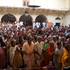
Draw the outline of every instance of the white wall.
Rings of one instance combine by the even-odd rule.
[[[69,1],[70,0],[30,0],[30,4],[40,5],[42,9],[43,8],[53,9],[60,10],[68,10],[69,8],[68,7],[69,3],[68,5]],[[13,7],[23,7],[23,0],[0,0],[0,6]]]
[[[67,27],[70,23],[70,13],[69,12],[67,13],[66,14],[63,18],[63,22],[64,24],[62,25],[67,25]],[[67,0],[66,5],[67,3],[67,7],[69,8],[70,11],[70,0]]]
[[[70,5],[70,0],[66,0],[66,9],[67,7],[69,11]]]
[[[23,0],[0,0],[0,6],[11,7],[23,7]]]
[[[43,8],[45,8],[57,10],[68,10],[69,8],[68,4],[69,6],[68,2],[69,4],[69,0],[31,0],[30,3],[31,4],[39,5]]]
[[[70,9],[70,0],[69,1],[69,11]]]
[[[70,12],[69,12],[67,13],[66,14],[63,18],[63,23],[65,24],[62,24],[67,26],[70,25]],[[69,8],[70,11],[70,0],[67,0],[67,5]]]
[[[70,25],[70,15],[65,15],[64,20],[64,25],[68,25],[66,26]]]

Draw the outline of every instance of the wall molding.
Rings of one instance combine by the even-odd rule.
[[[46,9],[41,9],[37,8],[39,9],[27,8],[18,8],[6,7],[0,7],[0,14],[4,14],[9,13],[17,15],[18,14],[24,14],[24,13],[26,10],[30,13],[28,14],[35,15],[43,14],[46,15],[56,15],[61,16],[65,15],[67,11],[54,10]]]

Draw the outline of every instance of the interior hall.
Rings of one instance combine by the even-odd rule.
[[[0,0],[0,70],[70,70],[70,0]]]

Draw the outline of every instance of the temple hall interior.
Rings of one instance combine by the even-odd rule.
[[[0,70],[70,70],[70,0],[0,0]]]

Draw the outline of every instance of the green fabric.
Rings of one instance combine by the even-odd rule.
[[[45,43],[43,48],[46,49],[49,47],[48,43]]]

